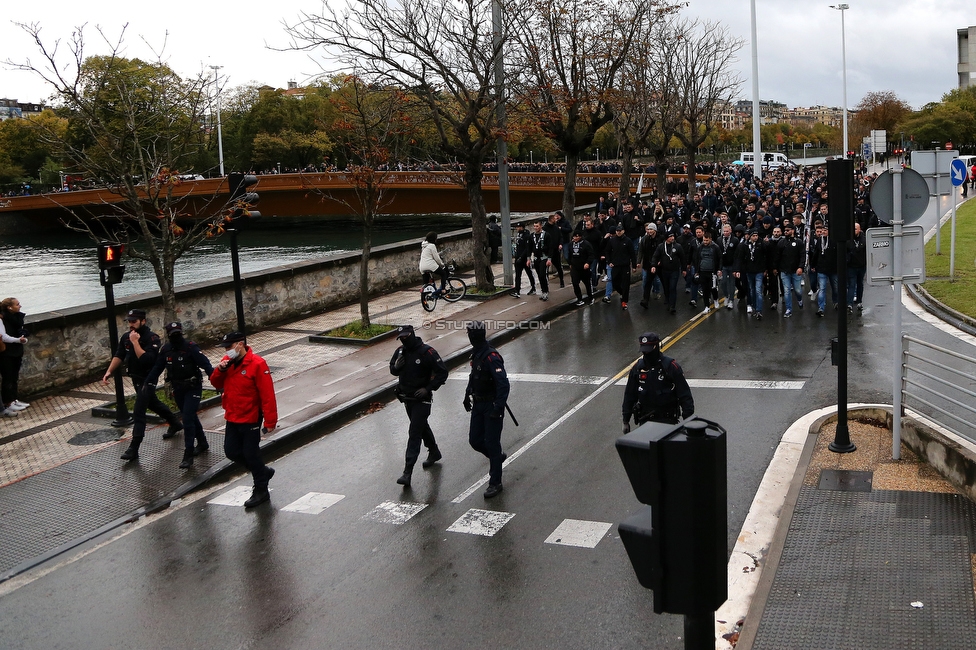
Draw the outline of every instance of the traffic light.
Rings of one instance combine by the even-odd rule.
[[[99,244],[97,249],[100,274],[100,281],[103,286],[111,284],[116,284],[121,282],[124,276],[125,266],[121,264],[121,260],[125,247],[121,244],[111,244],[103,242]]]
[[[250,209],[259,202],[259,196],[256,192],[252,192],[248,189],[257,184],[258,180],[254,174],[245,174],[238,172],[232,172],[228,176],[230,195],[227,204],[232,209],[231,217],[236,218],[243,216],[248,216],[254,218],[261,217],[260,212]]]
[[[717,424],[698,418],[679,424],[647,423],[616,440],[616,448],[638,500],[647,506],[619,524],[618,531],[640,584],[654,592],[654,612],[692,615],[713,612],[727,599],[727,538],[726,432]]]

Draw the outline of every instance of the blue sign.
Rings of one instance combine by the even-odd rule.
[[[961,186],[966,182],[968,175],[967,167],[964,161],[958,158],[952,160],[950,164],[950,177],[953,186]]]

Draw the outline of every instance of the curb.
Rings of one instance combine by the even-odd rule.
[[[932,297],[922,286],[915,284],[906,284],[905,287],[911,297],[926,311],[941,320],[972,336],[976,336],[976,320],[951,308]]]

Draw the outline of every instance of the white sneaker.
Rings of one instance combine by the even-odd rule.
[[[13,404],[22,408],[27,408],[31,405],[29,403],[25,403],[21,401],[17,400],[14,400]]]
[[[27,408],[29,406],[26,404],[22,404],[15,401],[8,406],[8,409],[15,411],[21,411]]]
[[[707,305],[706,306],[704,309],[701,313],[705,315],[706,315],[709,313],[710,309]]]
[[[811,299],[814,297],[815,293],[815,291],[811,289],[808,293],[808,294]]]
[[[718,300],[714,300],[713,302],[713,306],[716,310],[717,309],[720,307],[719,302]]]
[[[753,309],[751,305],[749,306],[747,306],[747,314],[749,314],[753,313]]]
[[[734,299],[731,299],[727,298],[726,301],[726,307],[729,311],[734,309]]]
[[[13,417],[19,415],[19,411],[12,409],[8,407],[3,410],[0,414],[0,416],[7,417]]]

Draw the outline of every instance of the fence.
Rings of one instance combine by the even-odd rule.
[[[976,392],[967,387],[976,386],[976,359],[908,335],[903,335],[903,353],[901,374],[903,404],[931,418],[947,429],[968,440],[976,442]]]

